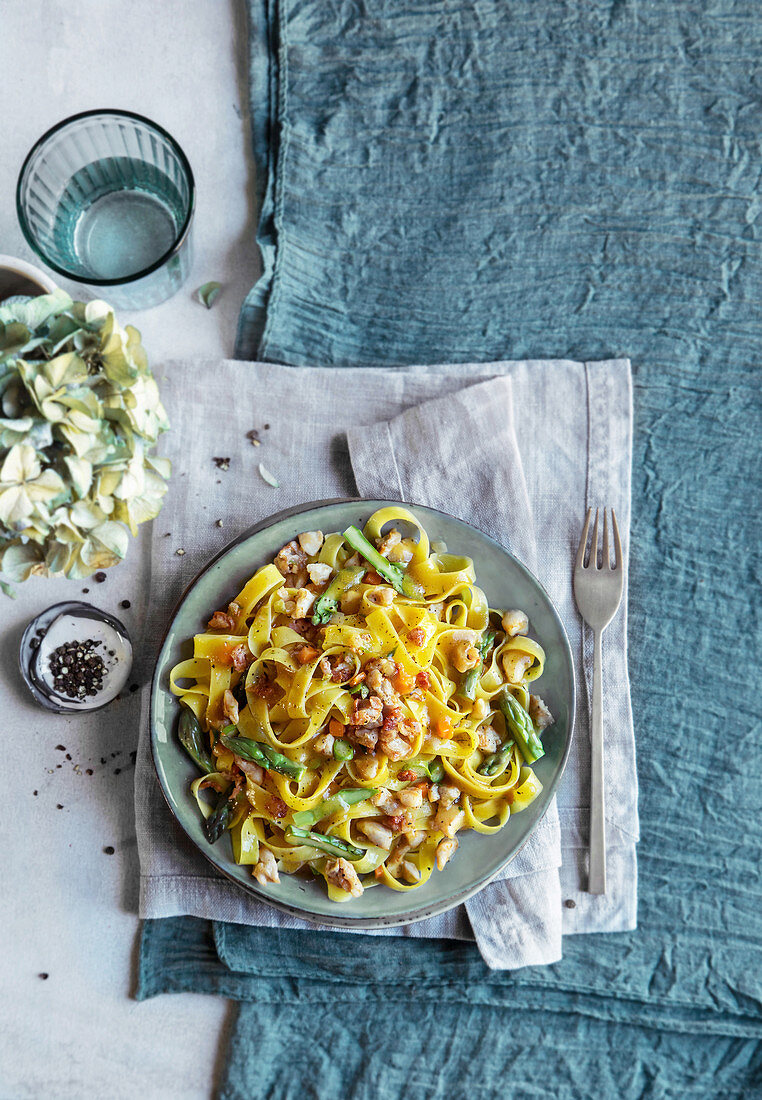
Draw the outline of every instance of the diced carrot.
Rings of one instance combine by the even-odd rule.
[[[381,585],[385,583],[384,578],[374,570],[368,570],[363,577],[365,583],[373,585]]]
[[[451,738],[453,731],[453,721],[448,715],[441,715],[436,721],[434,727],[436,735],[442,739],[447,739]]]
[[[320,651],[313,646],[305,645],[296,650],[296,656],[299,663],[303,665],[309,662],[318,656]]]
[[[426,634],[422,627],[417,627],[408,632],[407,637],[408,640],[413,646],[420,647],[424,645],[426,638]]]
[[[422,689],[427,689],[430,687],[431,683],[429,672],[424,670],[417,674],[415,681],[417,686]]]
[[[415,683],[415,677],[407,672],[403,668],[399,667],[391,680],[392,685],[399,694],[403,695],[409,693],[412,689]]]
[[[374,876],[379,879],[384,875],[384,869],[383,865],[379,865],[376,869],[375,867]]]
[[[340,738],[344,736],[345,728],[344,724],[340,722],[337,719],[333,718],[329,722],[329,733],[336,738]]]

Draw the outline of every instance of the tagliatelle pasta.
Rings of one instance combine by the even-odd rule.
[[[202,773],[191,785],[212,844],[229,831],[235,862],[250,865],[260,884],[278,883],[280,873],[308,872],[325,880],[330,898],[344,902],[379,883],[398,891],[416,889],[455,855],[461,830],[495,834],[543,789],[531,766],[543,753],[540,735],[554,720],[541,698],[530,693],[529,685],[543,673],[544,649],[528,636],[529,622],[521,610],[491,610],[469,559],[431,546],[427,532],[411,512],[399,505],[376,510],[362,532],[353,527],[342,533],[302,532],[250,578],[226,610],[213,611],[206,630],[193,638],[193,655],[171,669],[169,687],[182,704],[178,736]]]

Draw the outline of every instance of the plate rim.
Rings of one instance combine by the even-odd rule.
[[[158,648],[151,680],[149,704],[149,734],[152,764],[163,798],[172,817],[196,850],[221,874],[247,896],[263,902],[289,915],[316,925],[339,928],[372,929],[398,927],[418,922],[447,912],[470,899],[486,887],[515,859],[544,820],[566,769],[575,730],[577,690],[574,660],[567,631],[553,600],[540,580],[520,559],[495,539],[469,521],[438,508],[416,502],[357,497],[336,497],[305,502],[268,515],[231,540],[212,557],[185,586],[170,612]],[[388,917],[354,917],[310,912],[270,895],[254,883],[244,884],[199,845],[174,810],[159,767],[155,718],[156,700],[159,691],[164,690],[158,682],[162,655],[175,620],[190,593],[208,572],[236,546],[282,521],[297,515],[323,507],[342,504],[353,505],[400,506],[414,511],[418,508],[446,517],[469,528],[504,554],[527,576],[543,595],[560,631],[570,684],[568,733],[559,767],[554,777],[543,790],[549,791],[546,807],[523,840],[495,869],[468,887],[441,901],[409,912]]]

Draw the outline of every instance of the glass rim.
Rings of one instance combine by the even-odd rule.
[[[162,267],[182,246],[188,235],[195,206],[195,179],[188,159],[182,148],[173,136],[160,125],[147,117],[132,111],[114,108],[103,108],[84,111],[69,116],[54,125],[41,135],[28,152],[20,169],[16,189],[16,207],[19,224],[25,239],[35,254],[52,270],[70,280],[86,286],[119,287],[131,284],[147,276]],[[188,179],[189,193],[186,216],[171,246],[152,264],[131,275],[116,279],[88,278],[76,274],[54,262],[38,244],[32,232],[22,205],[22,186],[32,159],[55,134],[78,120],[100,116],[108,116],[139,121],[159,134],[167,141],[177,155]]]

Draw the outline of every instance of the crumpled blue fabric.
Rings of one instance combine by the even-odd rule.
[[[170,920],[145,929],[142,995],[176,987],[210,988],[244,1001],[230,1045],[224,1096],[383,1097],[461,1095],[647,1097],[762,1096],[759,1037],[762,1020],[762,722],[760,652],[762,265],[762,22],[756,0],[374,0],[251,0],[252,114],[263,207],[258,238],[265,272],[241,311],[237,354],[298,365],[406,364],[524,358],[632,358],[636,407],[630,588],[630,665],[640,782],[639,929],[629,935],[569,937],[559,965],[506,977],[508,987],[479,971],[472,946],[401,941],[366,944],[360,985],[337,963],[349,949],[336,935],[320,932],[321,959],[303,933],[228,929],[200,931],[215,976],[181,959],[189,925]],[[447,974],[446,992],[426,989],[419,972]],[[239,969],[246,956],[268,961],[264,973]],[[378,1075],[383,1043],[392,1043],[391,1066]],[[375,980],[391,964],[397,986]],[[276,1057],[284,1033],[289,1057]]]

